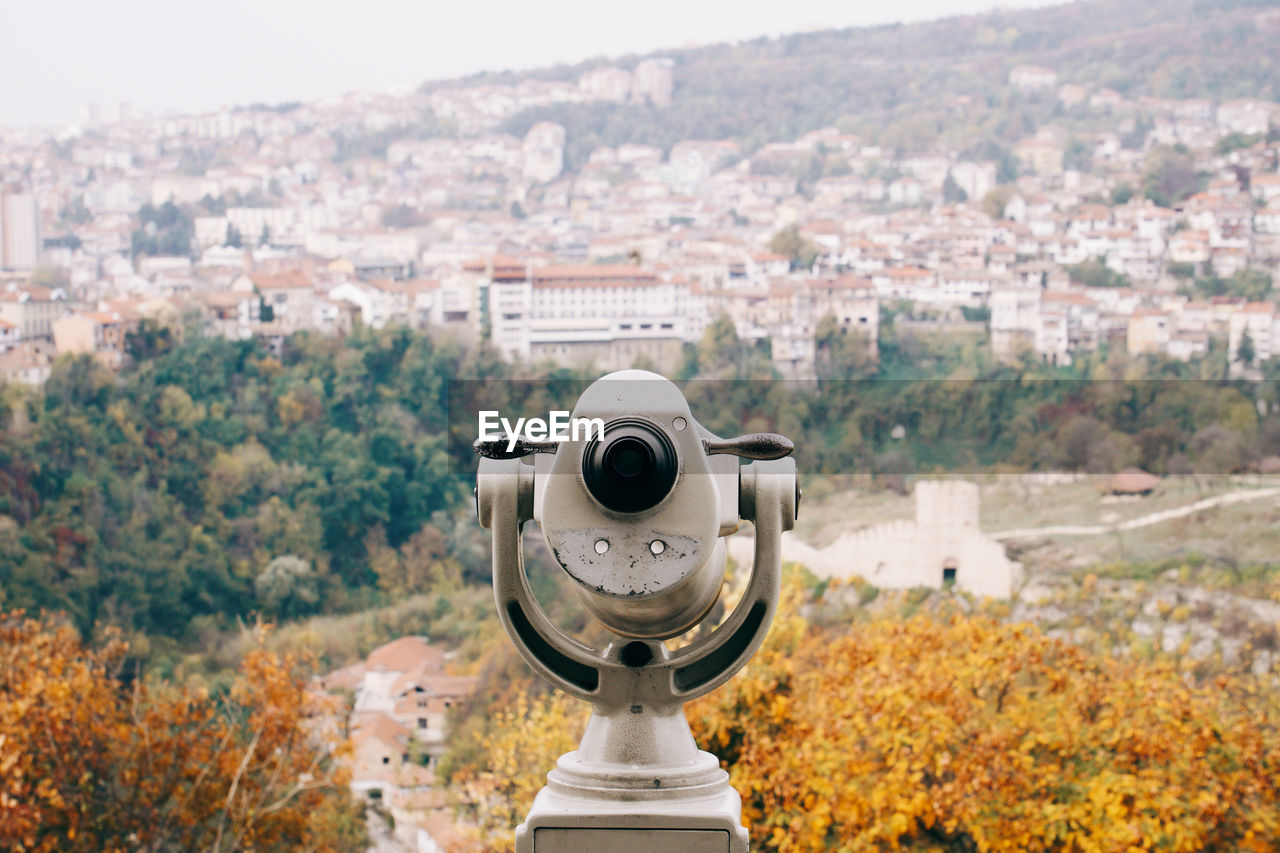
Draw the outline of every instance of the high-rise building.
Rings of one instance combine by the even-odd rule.
[[[31,270],[38,264],[41,246],[38,208],[34,194],[0,191],[0,269],[15,270]]]

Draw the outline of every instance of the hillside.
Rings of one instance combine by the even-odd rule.
[[[1280,5],[1248,0],[1158,0],[1146,4],[1101,0],[1031,10],[1001,11],[914,24],[823,31],[660,53],[675,59],[673,103],[665,109],[646,105],[570,104],[527,110],[509,119],[505,129],[521,135],[536,121],[555,120],[567,126],[569,165],[581,165],[594,147],[632,142],[666,147],[682,139],[728,137],[751,149],[831,124],[903,151],[923,151],[943,146],[962,150],[1012,143],[1046,120],[1069,124],[1084,117],[1065,114],[1053,92],[1034,97],[1015,92],[1007,84],[1009,69],[1024,63],[1055,69],[1059,82],[1111,88],[1129,98],[1280,98],[1280,54],[1273,45],[1280,28]],[[515,83],[522,79],[572,79],[604,60],[531,72],[476,75],[464,83]],[[641,57],[622,57],[612,64],[631,68]]]

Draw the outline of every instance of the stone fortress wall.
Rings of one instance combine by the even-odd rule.
[[[1022,580],[1022,565],[1009,559],[1002,544],[982,534],[979,524],[979,486],[962,480],[918,481],[915,486],[916,519],[890,522],[843,535],[826,548],[816,549],[789,536],[784,538],[783,559],[802,563],[820,577],[847,578],[857,575],[875,586],[888,589],[905,589],[915,587],[941,588],[952,583],[958,588],[975,595],[1002,598],[1011,597]],[[737,536],[729,538],[730,553],[737,562],[750,565],[752,540]]]

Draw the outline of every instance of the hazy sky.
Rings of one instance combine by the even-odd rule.
[[[448,3],[431,0],[218,0],[208,3],[171,0],[0,0],[0,32],[6,33],[0,55],[0,125],[52,124],[80,120],[85,104],[128,102],[138,110],[194,112],[229,104],[313,99],[357,89],[410,88],[426,80],[486,70],[516,69],[811,29],[929,19],[1002,7],[1045,5],[1052,0],[901,0],[868,4],[857,0],[481,0]]]

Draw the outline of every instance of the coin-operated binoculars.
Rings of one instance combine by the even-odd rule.
[[[501,623],[524,660],[552,685],[592,705],[594,710],[578,749],[561,757],[516,834],[516,853],[747,853],[749,837],[741,824],[741,801],[715,757],[695,746],[682,705],[722,685],[750,659],[768,632],[778,598],[781,534],[794,526],[799,495],[789,439],[761,433],[724,441],[697,424],[676,385],[645,371],[622,371],[597,380],[579,398],[572,423],[595,423],[590,438],[580,433],[564,442],[513,436],[475,442],[480,461],[476,497],[480,524],[492,531],[495,598]],[[531,595],[522,562],[521,528],[531,518],[539,523],[551,553],[570,578],[579,602],[619,639],[595,650],[557,630]],[[725,581],[725,536],[737,531],[742,518],[755,526],[754,568],[744,594],[728,618],[712,632],[673,652],[662,641],[686,632],[708,617]]]

